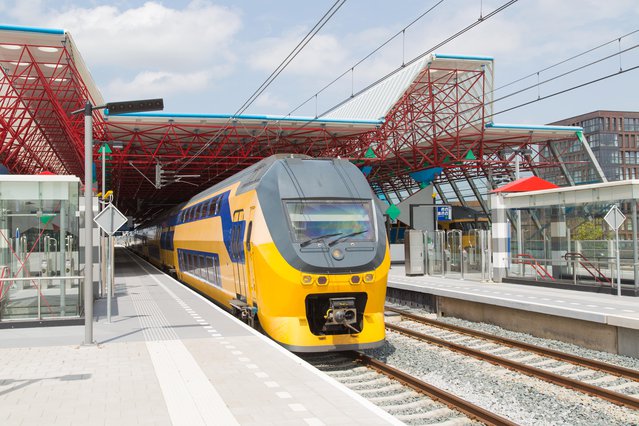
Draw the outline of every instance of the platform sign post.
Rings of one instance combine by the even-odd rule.
[[[112,235],[129,220],[122,214],[113,204],[109,203],[95,218],[94,220],[103,231],[109,235],[106,252],[107,252],[107,272],[106,276],[107,292],[107,321],[111,323],[112,280],[113,270],[113,262],[114,258],[112,250]]]
[[[619,237],[618,228],[622,225],[626,218],[623,214],[619,209],[617,205],[613,205],[613,206],[608,212],[605,216],[604,219],[608,224],[615,232],[615,241],[616,259],[617,281],[617,295],[621,297],[621,285],[620,264],[619,241]]]

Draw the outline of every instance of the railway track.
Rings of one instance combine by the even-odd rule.
[[[419,324],[417,329],[386,323],[388,329],[419,340],[429,342],[465,355],[474,357],[558,385],[604,399],[615,404],[639,410],[639,372],[634,370],[580,357],[550,349],[492,335],[474,330],[435,321],[398,309],[390,308],[386,310],[398,313],[404,318]],[[588,375],[593,372],[605,372],[605,375],[590,381],[576,379]],[[512,349],[509,353],[497,355],[493,353],[503,351],[504,347]],[[548,366],[548,360],[559,361],[564,364]],[[440,330],[439,335],[434,335],[433,328]],[[566,375],[558,373],[562,371],[567,371]],[[472,346],[482,347],[481,351]],[[625,394],[616,390],[626,390]],[[605,383],[613,384],[606,387]]]
[[[516,425],[516,423],[425,382],[409,374],[378,360],[357,352],[303,355],[303,359],[407,424],[435,424],[457,426],[481,423],[488,425]]]

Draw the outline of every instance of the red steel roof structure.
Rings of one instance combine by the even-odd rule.
[[[111,115],[102,110],[94,110],[94,160],[100,177],[100,142],[108,142],[113,148],[107,163],[107,189],[114,189],[117,206],[127,214],[141,219],[178,202],[273,153],[302,153],[317,157],[346,157],[361,166],[379,197],[389,200],[388,193],[409,194],[425,183],[411,179],[410,173],[437,167],[435,186],[467,182],[480,201],[483,196],[472,181],[477,178],[486,179],[491,189],[495,178],[513,176],[513,154],[505,154],[505,148],[529,148],[520,165],[522,171],[533,171],[545,167],[562,167],[564,180],[558,184],[573,184],[568,164],[562,162],[562,154],[579,142],[576,135],[582,128],[561,126],[500,125],[492,123],[493,59],[483,57],[467,57],[434,54],[420,58],[319,117],[280,117],[265,115],[230,115],[150,113]],[[84,119],[70,112],[83,108],[87,99],[94,105],[105,104],[69,33],[62,30],[0,26],[0,161],[13,173],[32,174],[46,171],[83,177]]]

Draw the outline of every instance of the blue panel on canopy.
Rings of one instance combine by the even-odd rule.
[[[423,183],[427,185],[431,183],[437,176],[439,174],[443,171],[443,167],[434,167],[410,173],[410,177],[419,183]]]

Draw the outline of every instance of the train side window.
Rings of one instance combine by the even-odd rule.
[[[188,256],[188,271],[191,273],[193,273],[194,267],[194,260],[193,255],[189,253]]]
[[[214,260],[214,283],[219,286],[220,284],[221,286],[220,279],[220,275],[219,258],[215,257]]]
[[[209,282],[214,283],[215,277],[214,261],[212,256],[208,256],[207,259],[207,264],[208,278]]]
[[[207,217],[207,218],[211,216],[211,200],[208,200],[206,203],[205,208],[206,210],[205,217]]]
[[[221,197],[217,196],[219,197],[216,197],[215,206],[215,214],[218,215],[219,215],[220,211],[221,201]]]
[[[199,265],[198,274],[201,278],[205,278],[206,277],[205,268],[205,260],[204,256],[200,255],[199,258]]]
[[[246,241],[247,251],[251,252],[251,242],[252,224],[252,220],[248,225]]]

